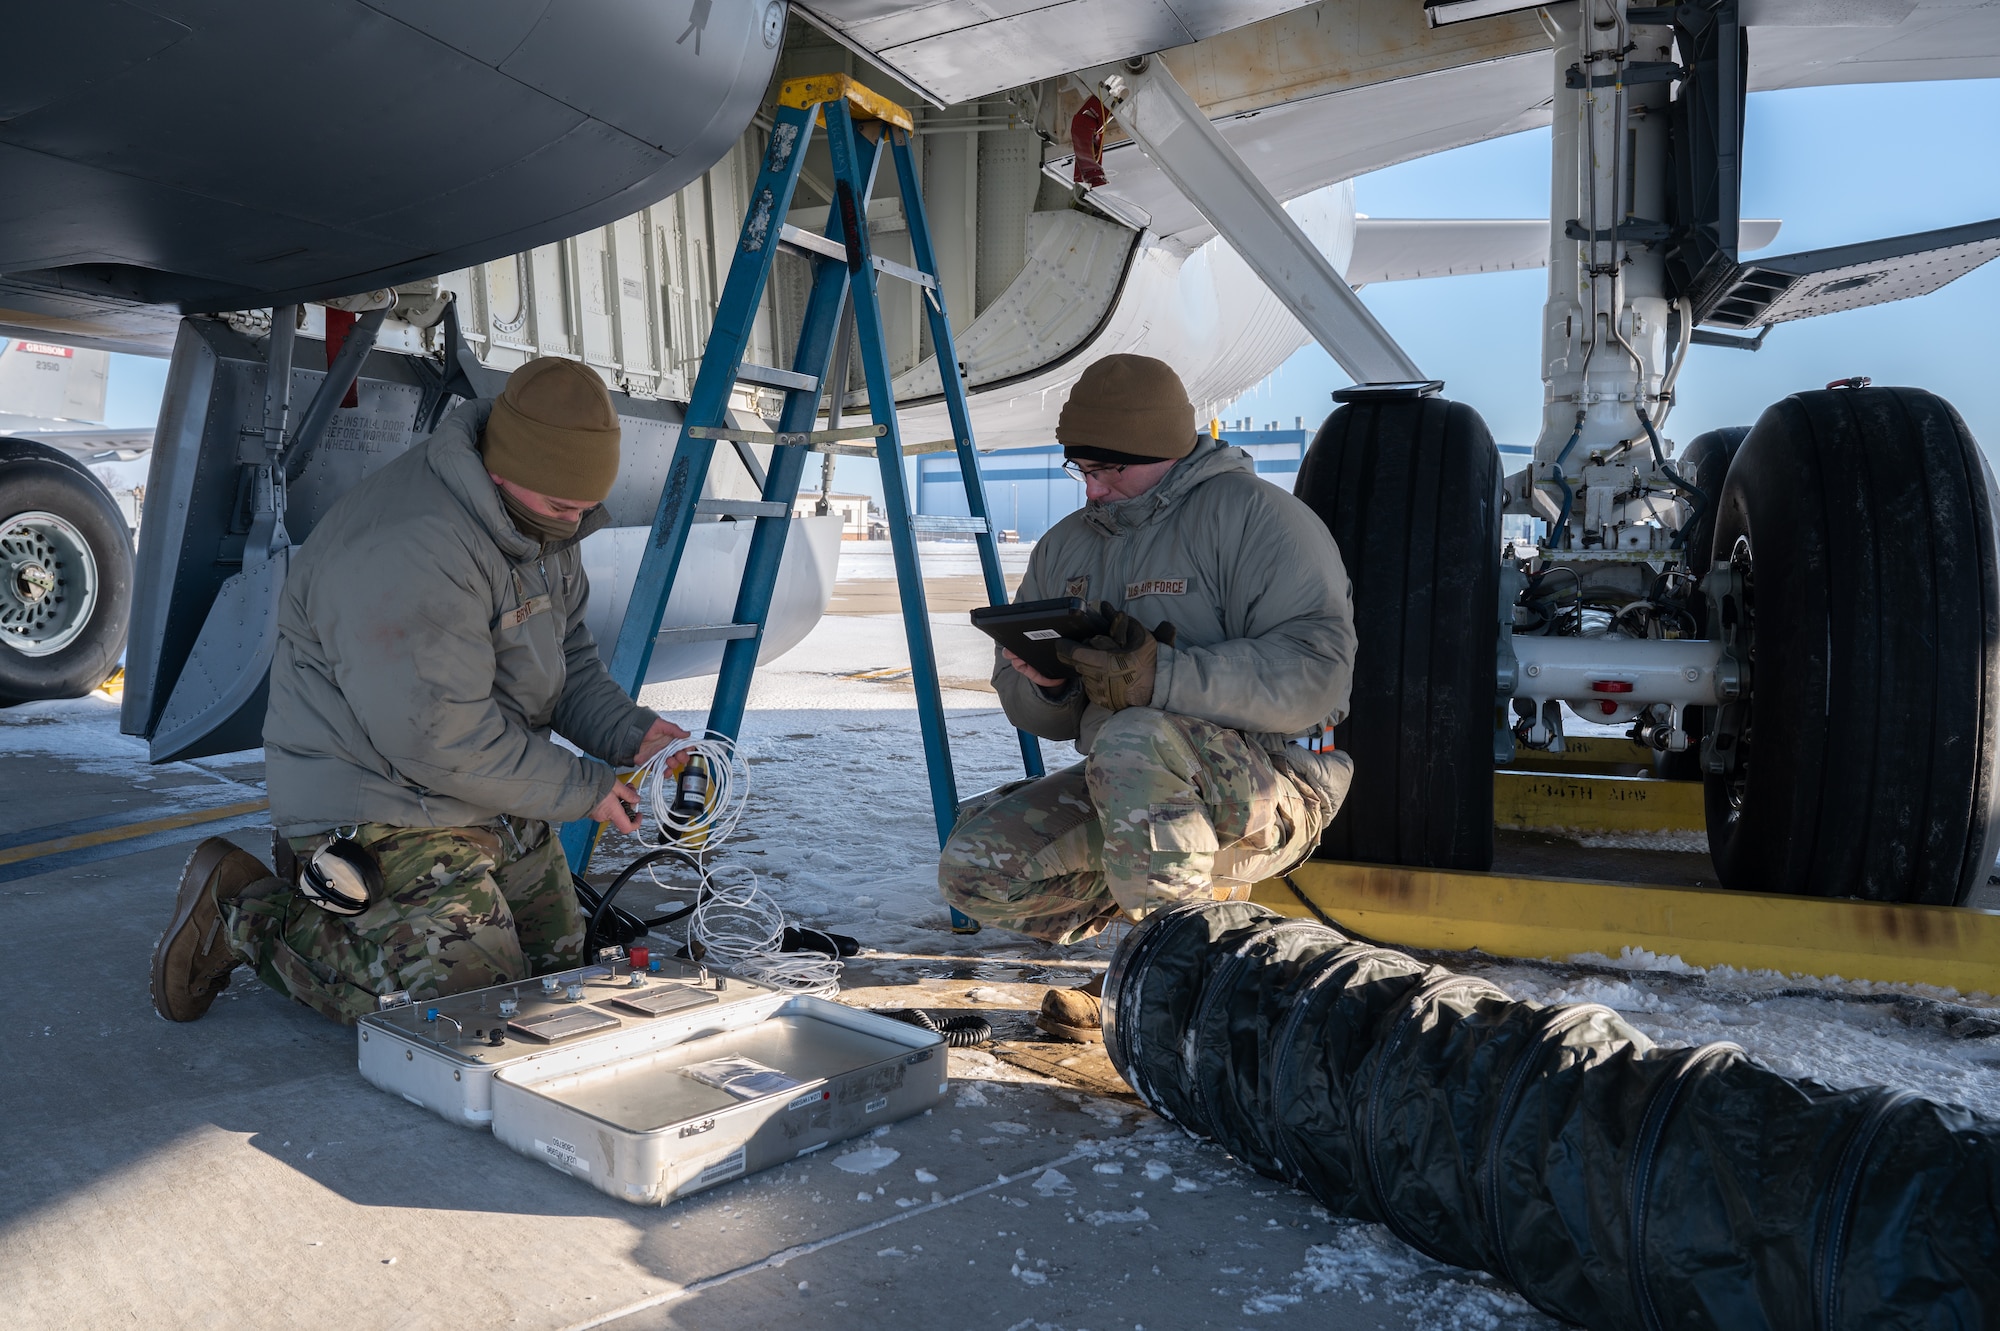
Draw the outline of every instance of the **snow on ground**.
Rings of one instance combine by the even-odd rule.
[[[48,756],[74,762],[76,770],[95,775],[122,777],[139,787],[159,786],[156,792],[163,806],[174,808],[227,802],[218,795],[249,799],[262,792],[261,774],[234,770],[262,762],[262,750],[251,750],[156,766],[148,763],[146,741],[119,733],[120,702],[97,691],[80,699],[22,704],[0,710],[0,754]],[[160,782],[161,775],[182,777],[180,781]]]
[[[1600,1003],[1617,1011],[1648,1037],[1665,1046],[1687,1046],[1718,1040],[1734,1042],[1766,1066],[1788,1077],[1816,1079],[1840,1088],[1879,1085],[1909,1089],[1935,1101],[1962,1105],[1992,1118],[2000,1114],[2000,999],[1933,988],[1739,971],[1728,967],[1700,968],[1633,949],[1624,958],[1574,958],[1575,966],[1522,964],[1503,960],[1451,961],[1455,968],[1483,976],[1517,998],[1555,1004]]]

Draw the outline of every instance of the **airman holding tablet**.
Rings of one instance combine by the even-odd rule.
[[[1288,870],[1310,853],[1344,797],[1353,771],[1347,755],[1294,743],[1327,730],[1347,713],[1354,649],[1350,587],[1337,549],[1323,522],[1302,502],[1258,477],[1246,452],[1195,432],[1193,406],[1172,367],[1149,357],[1114,354],[1089,366],[1073,389],[1056,427],[1069,467],[1085,482],[1087,504],[1049,530],[1032,554],[1014,605],[1072,597],[1098,609],[1104,628],[1080,643],[1065,637],[1055,648],[1063,677],[997,645],[993,681],[1012,723],[1046,739],[1074,741],[1086,760],[1043,777],[1007,785],[969,802],[940,859],[940,888],[950,905],[982,922],[1053,942],[1071,943],[1184,898],[1241,899],[1255,880]],[[1098,995],[1089,988],[1051,991],[1043,1005],[1042,1028],[1073,1039],[1099,1039]]]

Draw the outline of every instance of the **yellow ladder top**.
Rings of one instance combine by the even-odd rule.
[[[881,121],[907,131],[913,130],[913,121],[908,111],[871,90],[847,74],[826,74],[788,80],[781,86],[778,101],[782,107],[805,108],[833,101],[845,101],[855,119]]]

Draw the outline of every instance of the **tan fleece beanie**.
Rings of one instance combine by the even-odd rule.
[[[1086,368],[1072,389],[1060,413],[1055,435],[1069,458],[1131,465],[1183,458],[1196,446],[1195,412],[1182,382],[1170,365],[1152,357],[1116,353],[1101,359]]]
[[[540,495],[597,504],[610,494],[619,466],[620,424],[608,390],[596,372],[578,363],[554,357],[532,359],[512,372],[494,406],[484,433],[483,454],[488,471]]]

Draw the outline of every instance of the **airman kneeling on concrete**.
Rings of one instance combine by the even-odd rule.
[[[173,917],[152,958],[154,1006],[171,1021],[200,1018],[238,965],[320,1013],[349,1024],[398,989],[420,1000],[579,965],[586,931],[554,825],[587,817],[633,832],[636,797],[611,766],[642,763],[684,732],[634,702],[609,677],[585,620],[588,589],[578,543],[607,521],[601,506],[618,474],[620,427],[611,398],[595,372],[573,362],[543,357],[514,370],[499,398],[460,405],[430,437],[341,497],[294,556],[283,592],[265,728],[267,788],[282,878],[223,839],[206,840],[188,862]],[[327,850],[339,857],[328,875],[297,869]],[[554,742],[553,731],[585,750],[582,756]]]
[[[1052,679],[1003,649],[992,680],[1014,725],[1050,740],[1073,740],[1086,761],[1040,778],[1013,783],[969,802],[940,859],[940,889],[950,905],[981,922],[1056,943],[1071,943],[1179,900],[1244,899],[1254,881],[1288,870],[1309,855],[1344,798],[1353,770],[1346,754],[1293,742],[1304,735],[1317,743],[1348,708],[1354,650],[1350,583],[1324,523],[1301,501],[1259,478],[1247,453],[1195,432],[1193,406],[1172,367],[1152,358],[1117,354],[1094,363],[1079,379],[1062,410],[1056,432],[1069,468],[1085,482],[1087,506],[1061,520],[1037,543],[1016,596],[1020,602],[1071,596],[1100,603],[1111,619],[1104,635],[1059,650],[1076,677]],[[1101,981],[1046,995],[1039,1024],[1052,1034],[1076,1040],[1100,1039]]]

